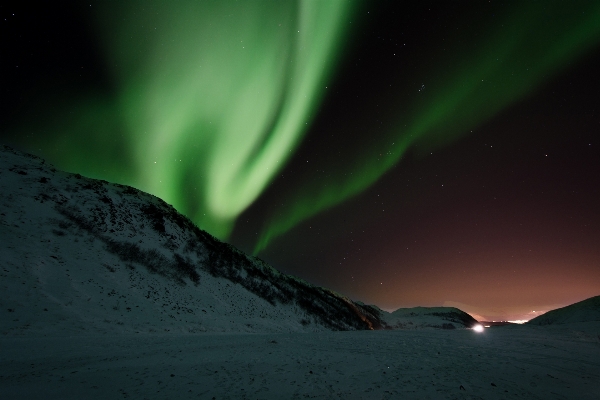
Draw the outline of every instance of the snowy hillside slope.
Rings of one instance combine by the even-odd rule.
[[[4,146],[0,151],[0,288],[0,335],[49,334],[59,332],[86,333],[143,332],[277,332],[380,329],[380,325],[373,311],[329,290],[311,285],[297,278],[282,274],[258,259],[247,255],[204,232],[170,206],[158,198],[130,187],[87,178],[57,170],[40,159]]]
[[[462,328],[471,328],[479,322],[468,314],[454,307],[414,307],[412,308],[400,308],[390,313],[383,311],[380,317],[384,324],[393,329],[408,329],[431,328],[451,329]]]
[[[579,323],[596,322],[600,322],[600,296],[596,296],[591,298],[575,303],[565,307],[549,311],[527,322],[527,324],[534,325],[543,325],[566,324]]]

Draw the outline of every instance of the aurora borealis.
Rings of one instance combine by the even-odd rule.
[[[88,106],[75,112],[79,115],[100,115],[112,123],[88,134],[101,137],[116,126],[125,135],[126,157],[131,169],[126,177],[108,175],[114,180],[122,181],[161,197],[218,237],[227,239],[235,219],[261,192],[288,159],[310,123],[323,92],[323,87],[334,64],[343,29],[341,21],[345,17],[350,3],[337,1],[322,2],[252,2],[237,4],[230,2],[180,2],[176,8],[169,2],[128,1],[120,5],[100,3],[96,21],[111,79],[116,89],[109,112],[100,109],[93,95]],[[83,162],[91,174],[107,177],[103,172],[111,158],[112,146],[104,146],[95,141],[92,149],[74,141],[91,121],[86,117],[76,125],[59,123],[56,129],[66,133],[51,142],[63,144],[55,150],[63,154],[89,152],[84,160],[77,160],[68,168],[77,170]],[[123,17],[115,20],[114,12]]]
[[[525,309],[563,305],[597,294],[600,289],[598,189],[598,116],[600,7],[593,2],[562,2],[415,3],[333,1],[175,2],[63,3],[42,8],[4,6],[3,62],[3,142],[43,156],[59,168],[133,186],[163,198],[204,229],[285,271],[385,309],[418,305],[453,305],[486,318],[526,319]]]
[[[451,141],[454,136],[460,136],[498,112],[504,107],[528,94],[570,60],[578,56],[592,45],[597,45],[600,34],[600,6],[593,7],[579,18],[563,19],[562,8],[544,12],[546,19],[535,18],[539,8],[535,4],[516,4],[512,7],[507,7],[505,14],[497,17],[501,20],[489,28],[480,30],[470,46],[486,50],[478,53],[463,50],[460,45],[455,44],[456,38],[450,37],[447,51],[451,56],[433,54],[445,68],[428,72],[416,80],[429,83],[420,87],[426,100],[419,99],[399,115],[391,119],[390,125],[372,148],[362,149],[355,162],[348,162],[325,183],[312,181],[300,190],[301,196],[294,199],[284,211],[269,224],[259,241],[255,252],[266,247],[272,237],[285,232],[299,222],[360,192],[375,182],[386,171],[397,163],[410,146],[416,141],[445,142]],[[390,108],[407,96],[404,91],[399,91],[397,99],[391,98]],[[560,30],[554,29],[559,24]]]

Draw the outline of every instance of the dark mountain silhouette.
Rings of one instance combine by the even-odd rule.
[[[59,171],[41,159],[4,146],[0,151],[0,237],[3,249],[0,253],[3,319],[2,334],[50,333],[68,331],[81,332],[162,331],[200,332],[207,331],[230,332],[258,332],[408,328],[418,326],[445,328],[470,326],[474,320],[460,310],[439,308],[427,314],[427,323],[416,322],[409,326],[407,318],[387,313],[375,307],[356,302],[331,290],[313,285],[293,276],[283,274],[256,257],[249,256],[198,228],[187,218],[159,198],[130,187]],[[416,320],[424,317],[416,310],[411,317]]]
[[[600,321],[600,296],[596,296],[570,305],[565,307],[549,311],[527,322],[527,324],[534,325],[549,325],[587,322]]]

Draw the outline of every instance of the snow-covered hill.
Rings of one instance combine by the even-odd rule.
[[[129,187],[58,171],[39,158],[4,147],[0,152],[0,284],[1,334],[15,335],[36,332],[155,332],[159,331],[200,332],[258,332],[375,329],[380,327],[376,317],[365,308],[329,290],[311,285],[297,278],[280,273],[257,258],[248,256],[201,230],[159,198]]]
[[[476,398],[495,399],[552,398],[597,399],[600,395],[597,322],[588,331],[521,325],[478,332],[467,329],[445,330],[470,326],[476,321],[456,308],[411,308],[389,313],[286,275],[210,236],[158,198],[134,189],[57,171],[42,160],[4,147],[0,152],[0,388],[1,399],[210,398],[318,398],[325,399],[400,398]],[[391,330],[376,332],[357,331],[371,328]],[[352,332],[326,332],[330,330],[357,330]]]
[[[596,296],[558,309],[552,310],[529,321],[527,324],[536,325],[547,325],[581,323],[596,322],[600,322],[600,296]]]
[[[1,334],[19,335],[28,333],[77,332],[280,332],[335,330],[438,328],[470,327],[477,322],[467,314],[455,308],[426,308],[402,309],[390,314],[376,307],[353,301],[328,289],[314,286],[295,277],[282,274],[259,259],[247,255],[196,227],[193,223],[159,198],[130,187],[87,178],[57,170],[39,158],[3,146],[0,152],[0,242]]]
[[[430,328],[446,329],[467,328],[471,328],[479,322],[468,314],[454,307],[415,307],[413,308],[401,308],[390,313],[384,311],[379,315],[384,325],[391,329],[407,329]]]

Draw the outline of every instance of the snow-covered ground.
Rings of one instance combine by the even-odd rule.
[[[522,326],[490,328],[481,333],[470,330],[417,330],[250,334],[127,334],[102,336],[20,337],[0,337],[0,388],[3,399],[82,399],[174,399],[288,399],[297,398],[344,399],[600,399],[600,339],[588,332],[598,328],[597,324],[585,331]]]
[[[562,324],[494,327],[479,333],[467,328],[477,322],[461,310],[446,307],[401,309],[389,313],[286,275],[203,232],[160,199],[137,190],[58,171],[40,159],[4,147],[0,150],[0,399],[44,399],[121,398],[148,399],[215,398],[282,399],[289,398],[360,399],[388,398],[441,399],[562,399],[600,399],[600,327],[594,309],[576,307],[577,319],[561,314]]]

